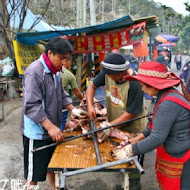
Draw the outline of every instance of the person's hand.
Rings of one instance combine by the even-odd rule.
[[[108,128],[108,129],[101,131],[97,133],[98,141],[100,143],[107,140],[110,134],[113,129],[112,128]],[[103,128],[107,127],[111,125],[109,122],[105,121],[106,122],[102,122],[99,127],[99,128]]]
[[[88,106],[88,116],[91,121],[95,118],[96,118],[96,112],[94,107],[92,106]]]
[[[64,136],[62,132],[59,128],[54,125],[53,126],[52,125],[48,131],[48,135],[49,134],[53,141],[57,142],[57,143],[64,140]]]
[[[72,111],[73,115],[78,116],[76,117],[82,118],[86,117],[87,113],[88,112],[84,112],[86,111],[79,109],[76,108],[72,109]]]
[[[138,135],[134,137],[129,139],[129,142],[132,144],[134,144],[140,141],[146,137],[141,133],[139,134]]]
[[[131,144],[134,144],[140,141],[141,140],[137,137],[133,137],[135,138],[130,138],[129,141]]]
[[[144,134],[142,133],[138,134],[138,135],[134,137],[129,139],[129,142],[132,144],[134,144],[140,141],[145,138]]]
[[[169,61],[169,57],[165,56],[164,59],[165,61]]]
[[[121,160],[125,159],[134,155],[135,154],[131,153],[130,148],[131,150],[132,146],[130,143],[129,145],[127,145],[120,149],[117,149],[113,150],[113,155],[116,160]]]

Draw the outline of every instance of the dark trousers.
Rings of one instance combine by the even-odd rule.
[[[177,70],[180,70],[181,68],[181,62],[176,62],[176,66]]]
[[[129,175],[129,190],[141,190],[141,183],[140,181],[141,177],[141,173],[140,175],[139,171],[132,171],[134,172],[130,172]]]
[[[62,132],[63,131],[65,126],[68,115],[68,111],[64,112],[62,114],[62,120],[60,128]]]
[[[190,177],[190,158],[184,165],[181,178],[181,190],[189,190],[190,188],[190,179],[189,181]]]

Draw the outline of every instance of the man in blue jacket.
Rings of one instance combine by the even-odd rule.
[[[64,140],[63,134],[59,127],[60,127],[62,115],[62,109],[66,108],[75,115],[79,117],[86,112],[76,109],[72,104],[72,102],[68,94],[63,90],[61,78],[59,72],[61,71],[63,63],[68,56],[73,52],[73,48],[67,40],[60,38],[53,38],[47,45],[44,53],[40,57],[40,58],[29,65],[25,71],[22,83],[23,87],[23,110],[21,127],[21,131],[23,135],[24,157],[24,171],[25,183],[28,187],[28,189],[32,189],[31,186],[36,185],[38,181],[45,181],[47,176],[51,190],[55,190],[55,177],[53,171],[47,171],[48,164],[54,151],[55,147],[51,147],[34,153],[31,151],[35,148],[50,144],[54,141],[59,142]]]

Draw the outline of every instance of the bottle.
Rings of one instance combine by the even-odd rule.
[[[90,82],[88,77],[86,77],[86,88],[88,88]]]

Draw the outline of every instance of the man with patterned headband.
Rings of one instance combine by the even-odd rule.
[[[114,155],[117,160],[128,158],[128,157],[149,152],[157,148],[156,166],[157,178],[160,189],[167,190],[189,190],[190,188],[190,138],[190,94],[186,90],[182,81],[174,73],[168,72],[168,68],[163,64],[156,62],[145,62],[140,65],[137,76],[129,76],[125,78],[128,80],[139,80],[142,90],[150,96],[157,96],[157,99],[153,115],[152,120],[144,131],[141,132],[137,137],[129,139],[130,144],[120,149],[114,150]],[[181,83],[183,94],[178,91],[175,87],[179,85]]]
[[[135,75],[135,71],[131,68],[130,69],[130,64],[121,54],[117,53],[109,53],[105,58],[102,63],[101,61],[102,69],[98,75],[94,79],[90,84],[88,88],[86,94],[87,100],[88,116],[92,121],[96,116],[95,110],[93,106],[93,98],[95,94],[96,89],[101,86],[106,86],[106,102],[108,114],[108,123],[104,122],[99,126],[103,128],[112,125],[116,124],[123,121],[129,120],[138,116],[145,114],[143,99],[143,93],[139,84],[137,81],[128,82],[125,78],[124,80],[124,76],[130,76]],[[141,119],[120,127],[120,129],[130,132],[134,133],[138,133],[145,129],[146,123],[146,119]],[[105,141],[110,134],[112,129],[108,129],[98,133],[98,138],[101,141]],[[140,187],[132,187],[130,182],[130,189],[140,189]],[[139,184],[136,186],[140,186]]]

